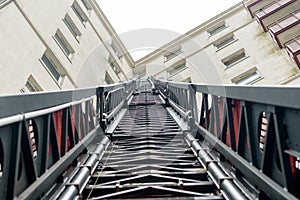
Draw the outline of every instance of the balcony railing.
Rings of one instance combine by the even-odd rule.
[[[299,37],[293,39],[289,42],[286,45],[287,51],[292,60],[297,64],[300,69],[300,36],[297,36]]]
[[[250,14],[252,18],[254,18],[254,14],[263,7],[267,5],[270,1],[271,0],[254,0],[250,1],[246,3],[245,4],[246,9],[247,9]]]
[[[292,13],[272,24],[269,28],[269,32],[272,37],[276,42],[280,48],[283,48],[285,44],[286,43],[292,39],[296,37],[300,34],[300,8]]]
[[[261,25],[263,27],[264,31],[267,31],[269,25],[275,22],[281,18],[292,12],[300,6],[300,1],[294,0],[275,0],[277,1],[273,1],[255,13],[255,17],[257,20]]]

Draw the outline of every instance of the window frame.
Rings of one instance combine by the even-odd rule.
[[[286,43],[286,50],[291,60],[297,64],[298,68],[300,68],[300,61],[298,57],[299,57],[300,53],[300,36],[299,36]]]
[[[93,9],[89,2],[86,0],[81,0],[82,3],[88,12],[90,13],[92,10]]]
[[[107,71],[105,74],[104,81],[104,83],[108,85],[109,84],[113,84],[114,82],[112,78],[111,77]]]
[[[281,37],[278,35],[280,35],[287,32],[290,38],[294,38],[297,37],[297,34],[294,35],[293,31],[290,31],[297,27],[297,29],[300,23],[300,17],[297,16],[300,15],[300,8],[298,9],[294,11],[282,18],[273,23],[269,26],[269,33],[273,40],[277,43],[280,48],[284,48],[286,45],[290,40],[288,38],[287,40],[283,39],[285,37]]]
[[[226,57],[221,60],[225,67],[225,69],[227,69],[241,62],[249,57],[246,52],[244,48],[242,48]],[[241,54],[243,55],[240,55]]]
[[[235,42],[237,41],[237,40],[234,34],[230,33],[232,34],[229,34],[214,42],[213,44],[216,49],[216,51],[223,49]]]
[[[67,13],[63,19],[64,22],[67,27],[76,40],[78,43],[80,39],[82,34],[81,33],[77,27],[76,25],[68,14]]]
[[[108,60],[108,62],[110,66],[118,78],[120,79],[120,75],[122,72],[121,68],[119,66],[115,60],[112,60],[114,59],[110,56]]]
[[[185,79],[180,82],[188,83],[192,83],[192,79],[193,78],[189,77]]]
[[[111,44],[112,45],[110,45],[113,51],[116,55],[118,59],[122,62],[122,58],[123,56],[120,52],[119,48],[117,46],[113,40]]]
[[[266,21],[264,20],[269,17],[271,17],[272,19],[272,15],[278,12],[280,12],[280,10],[284,10],[285,8],[286,7],[292,4],[298,0],[286,0],[288,1],[282,0],[273,0],[259,10],[257,10],[254,14],[255,18],[262,27],[265,32],[267,32],[271,23],[269,23]],[[276,19],[272,20],[273,21]]]
[[[43,91],[43,90],[39,84],[37,82],[31,74],[27,79],[25,84],[20,90],[21,93],[36,92]],[[29,88],[28,86],[29,84]],[[31,88],[33,89],[30,89]]]
[[[164,62],[166,62],[174,58],[182,53],[183,53],[182,48],[182,46],[178,46],[180,47],[175,48],[164,55]]]
[[[57,30],[54,36],[53,37],[53,38],[64,54],[68,59],[70,61],[71,61],[75,52],[71,45],[70,44],[66,39],[60,30],[61,29],[57,29]]]
[[[186,61],[185,60],[180,62],[172,66],[167,69],[168,78],[173,76],[183,71],[189,67],[186,65]]]
[[[273,14],[279,10],[282,9],[288,5],[294,2],[295,2],[295,0],[291,0],[282,2],[282,0],[275,0],[271,2],[265,6],[263,7],[255,13],[255,16],[261,20]]]
[[[50,50],[46,50],[42,56],[39,60],[41,63],[45,68],[49,74],[57,84],[60,88],[60,86],[63,82],[65,74],[66,74],[60,63],[54,55]],[[49,64],[51,65],[49,69],[49,67],[45,61],[44,61],[43,57],[47,58]],[[55,74],[57,75],[58,77],[55,76]],[[53,72],[56,73],[54,74],[53,74]]]
[[[85,28],[86,26],[86,24],[88,20],[88,17],[87,17],[82,9],[79,4],[75,1],[71,6],[71,7],[76,15],[83,25]]]
[[[259,72],[256,67],[255,67],[251,69],[245,72],[244,72],[238,76],[230,80],[235,84],[238,85],[251,85],[263,79],[262,75]],[[254,79],[252,78],[253,76],[254,78]],[[255,77],[256,76],[258,77]]]
[[[210,37],[215,35],[221,32],[227,28],[228,28],[227,24],[224,22],[221,23],[207,30],[207,34],[208,33]]]

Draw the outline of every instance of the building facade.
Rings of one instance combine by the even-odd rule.
[[[245,1],[238,4],[200,25],[187,33],[136,62],[134,70],[147,76],[152,75],[161,78],[177,81],[196,82],[214,84],[262,84],[266,85],[275,84],[300,84],[299,73],[299,35],[300,35],[298,11],[300,7],[300,1],[274,0],[253,0],[251,1]],[[267,10],[267,12],[272,13],[266,22],[261,19],[261,10]],[[289,28],[280,27],[284,26]]]
[[[88,0],[60,1],[58,0],[48,1],[44,0],[38,1],[8,0],[0,2],[0,20],[1,32],[0,37],[1,47],[0,66],[2,74],[0,80],[0,93],[14,93],[32,91],[39,91],[65,89],[84,87],[107,83],[112,83],[126,80],[132,78],[133,59],[125,53],[125,48],[95,2]]]
[[[137,75],[143,77],[154,76],[170,80],[177,81],[219,84],[299,84],[300,50],[300,0],[254,0],[241,2],[153,52],[135,62],[132,58],[95,0],[51,1],[42,0],[36,1],[12,0],[0,0],[0,22],[1,30],[0,39],[1,45],[0,66],[2,74],[0,78],[0,94],[11,93],[79,88],[128,80]]]

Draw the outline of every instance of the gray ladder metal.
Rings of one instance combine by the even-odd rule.
[[[223,195],[218,189],[215,183],[210,179],[206,170],[201,164],[190,147],[184,139],[183,133],[165,108],[165,106],[159,96],[147,92],[143,92],[133,97],[128,109],[119,123],[113,134],[111,143],[89,181],[82,194],[84,199],[101,199],[158,198],[162,199],[167,198],[185,199],[197,197],[197,199],[223,199]]]

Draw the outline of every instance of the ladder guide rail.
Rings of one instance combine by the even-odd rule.
[[[198,163],[202,159],[204,164],[210,158],[201,147],[193,136],[189,133],[184,133],[179,127],[171,112],[165,109],[165,105],[158,95],[155,95],[154,88],[149,84],[143,83],[139,94],[134,95],[125,114],[123,116],[111,137],[111,143],[104,155],[98,168],[91,177],[81,195],[81,199],[134,199],[138,198],[181,199],[191,198],[204,199],[217,199],[230,198],[247,199],[240,189],[234,184],[233,179],[228,176],[215,162],[207,165]],[[212,172],[212,176],[207,173],[207,167]],[[215,177],[214,181],[208,177]],[[199,153],[201,159],[197,159]],[[144,89],[148,87],[148,91]]]
[[[298,189],[300,178],[299,164],[300,150],[300,136],[298,133],[300,129],[300,123],[295,122],[300,118],[299,87],[278,86],[274,87],[270,86],[235,86],[229,85],[225,86],[178,83],[157,79],[152,77],[152,80],[159,92],[165,96],[167,101],[171,102],[170,105],[176,104],[176,111],[179,107],[183,110],[179,113],[183,118],[187,117],[181,113],[191,112],[191,116],[196,116],[189,123],[192,130],[197,132],[196,138],[203,143],[209,142],[209,148],[215,150],[221,155],[220,159],[224,161],[229,161],[236,177],[252,187],[256,187],[259,198],[284,199],[295,199],[300,198]]]
[[[105,117],[105,113],[119,105],[111,103],[114,102],[122,102],[118,99],[128,98],[134,90],[135,83],[136,79],[124,83],[84,89],[53,92],[46,92],[15,95],[0,96],[0,189],[0,199],[36,199],[49,196],[59,185],[63,184],[65,178],[70,170],[80,162],[79,156],[86,151],[89,145],[96,141],[100,141],[106,137],[103,132],[105,125],[108,121]],[[89,169],[98,157],[101,150],[100,146],[98,145],[99,150],[95,151],[94,156],[86,161],[86,165]],[[110,92],[110,96],[105,99],[105,92]],[[114,95],[118,91],[123,91],[121,95]]]
[[[296,190],[300,182],[300,136],[298,132],[300,124],[296,122],[300,117],[299,87],[232,86],[204,85],[169,82],[151,77],[147,80],[135,79],[122,83],[84,89],[42,93],[0,96],[0,199],[107,199],[138,198],[183,199],[187,198],[208,199],[300,199],[300,192]]]

